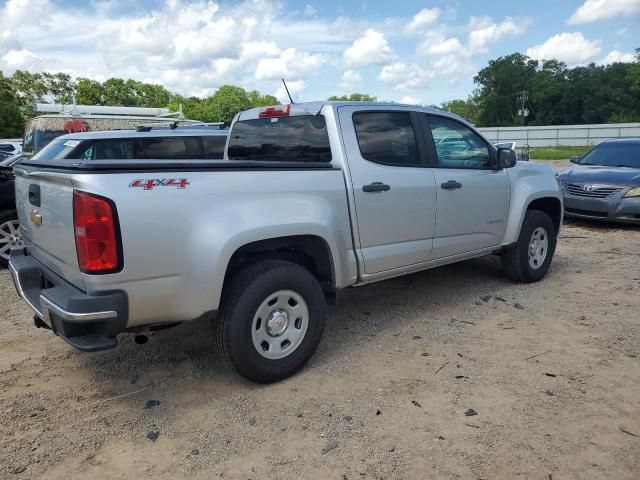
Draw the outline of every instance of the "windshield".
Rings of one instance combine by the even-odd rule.
[[[583,165],[640,168],[640,143],[612,142],[607,142],[599,145],[586,154],[580,159],[579,164]]]
[[[331,153],[326,125],[324,116],[308,115],[288,117],[259,119],[239,121],[234,124],[230,137],[227,157],[231,160],[250,160],[273,161],[302,162],[331,162]]]
[[[68,140],[70,139],[62,140],[58,139],[50,142],[45,148],[41,150],[32,157],[33,160],[47,161],[58,160],[67,158],[67,155],[79,145],[81,141],[75,140]]]

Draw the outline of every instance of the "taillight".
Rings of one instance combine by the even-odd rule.
[[[74,191],[73,198],[73,212],[76,247],[79,267],[83,273],[106,273],[116,271],[121,267],[120,248],[116,225],[117,219],[115,207],[108,199],[82,192]]]
[[[285,117],[290,115],[290,111],[291,105],[280,105],[278,106],[270,106],[263,109],[259,112],[259,118],[270,118]]]

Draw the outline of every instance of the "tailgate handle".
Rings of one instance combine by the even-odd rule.
[[[29,184],[28,197],[29,201],[33,206],[40,207],[41,205],[41,193],[40,186],[36,184],[31,184],[30,186]]]

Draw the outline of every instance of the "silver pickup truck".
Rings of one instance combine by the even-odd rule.
[[[562,199],[554,173],[549,167],[516,161],[513,149],[497,149],[460,117],[436,110],[392,104],[318,102],[251,109],[235,116],[223,160],[118,160],[48,159],[46,152],[16,166],[16,199],[26,247],[11,250],[10,269],[18,292],[35,312],[35,326],[49,328],[74,347],[91,352],[116,347],[119,333],[134,332],[142,342],[152,330],[195,319],[211,319],[216,346],[239,373],[256,382],[273,382],[294,374],[308,361],[322,337],[327,307],[341,290],[487,254],[500,254],[506,276],[523,283],[543,279],[551,263],[562,218]]]

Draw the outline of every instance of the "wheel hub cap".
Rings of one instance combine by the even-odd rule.
[[[281,309],[276,309],[271,312],[268,319],[267,318],[266,327],[267,333],[273,337],[277,337],[282,335],[286,331],[289,322],[289,318],[287,312]]]
[[[546,230],[542,227],[538,227],[533,233],[531,237],[528,252],[528,260],[531,268],[536,269],[540,268],[546,259],[548,248],[548,235]]]
[[[285,358],[296,350],[304,340],[308,328],[310,316],[309,309],[305,300],[300,294],[291,290],[280,290],[266,297],[258,307],[254,315],[251,327],[251,336],[254,347],[259,354],[267,359],[274,360]]]

